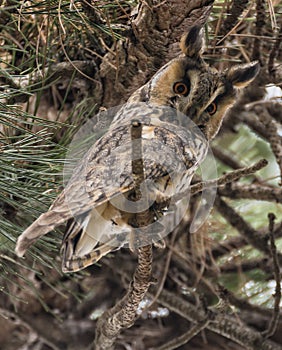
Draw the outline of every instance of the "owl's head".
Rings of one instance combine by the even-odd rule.
[[[259,66],[258,62],[253,62],[241,65],[235,65],[230,69],[220,72],[216,69],[207,65],[202,58],[201,54],[203,43],[201,31],[201,27],[195,25],[187,34],[182,37],[180,44],[182,53],[177,57],[166,64],[151,78],[149,82],[132,95],[131,99],[136,101],[137,97],[140,101],[165,106],[170,106],[178,110],[189,117],[193,122],[201,128],[207,139],[211,139],[217,134],[226,111],[235,103],[237,89],[247,86],[255,77],[259,70]]]

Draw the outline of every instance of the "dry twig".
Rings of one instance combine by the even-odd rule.
[[[271,311],[268,309],[257,305],[251,304],[248,300],[241,298],[238,297],[232,292],[223,286],[219,284],[217,284],[217,290],[219,291],[221,298],[222,298],[228,302],[228,304],[235,306],[237,309],[247,311],[245,310],[255,313],[259,314],[263,316],[271,316]]]
[[[246,8],[248,4],[248,0],[242,0],[238,1],[234,1],[232,2],[232,6],[230,10],[228,15],[222,24],[220,30],[219,34],[220,36],[224,36],[235,26],[238,21],[238,19],[243,12]]]
[[[195,184],[190,186],[189,190],[188,190],[191,195],[194,195],[206,189],[211,188],[215,188],[218,186],[224,185],[237,180],[242,177],[250,175],[261,169],[267,165],[268,163],[266,159],[261,159],[256,163],[250,166],[235,170],[224,175],[217,179],[205,181],[206,182],[199,182]],[[172,203],[175,203],[184,197],[187,192],[183,192],[179,194],[172,197]]]
[[[180,336],[175,338],[167,343],[155,348],[150,350],[170,350],[177,349],[181,346],[187,343],[195,336],[204,329],[210,321],[207,317],[207,319],[201,322],[199,322],[195,325],[191,327],[191,329]]]
[[[282,203],[282,189],[280,188],[268,186],[264,186],[260,184],[244,185],[237,183],[231,183],[226,185],[226,186],[222,188],[218,188],[218,192],[220,196],[228,197],[234,199],[243,199],[262,200],[271,202]]]
[[[268,243],[266,239],[262,240],[259,236],[256,230],[252,227],[230,206],[218,196],[216,197],[215,204],[217,209],[226,220],[245,238],[249,244],[261,251],[267,255],[269,255],[269,246],[265,243]]]
[[[282,24],[281,15],[280,18],[280,29],[278,33],[277,32],[276,40],[271,51],[269,56],[268,67],[269,74],[275,74],[276,68],[275,70],[274,62],[276,57],[278,56],[280,47],[282,40]]]
[[[236,159],[234,154],[230,154],[220,148],[216,146],[213,146],[212,149],[213,155],[224,164],[231,168],[235,169],[239,169],[243,167],[243,165],[238,161]]]
[[[268,111],[262,104],[259,104],[254,106],[254,111],[256,112],[260,122],[263,124],[266,130],[267,135],[267,139],[270,144],[278,165],[280,169],[281,184],[282,186],[282,138],[279,134],[278,131],[278,127],[272,118]]]
[[[5,318],[11,322],[24,328],[28,332],[35,334],[42,343],[47,345],[53,350],[60,350],[65,344],[59,341],[56,336],[54,338],[54,331],[52,337],[49,328],[49,332],[42,332],[41,324],[44,324],[46,331],[50,325],[47,321],[45,325],[45,315],[41,315],[41,319],[37,318],[36,322],[30,319],[28,315],[22,315],[18,312],[16,313],[12,311],[2,307],[0,307],[0,315]],[[53,327],[51,324],[51,328],[53,331]],[[51,318],[50,316],[49,322]],[[61,335],[62,337],[62,332]]]
[[[263,350],[282,350],[282,346],[279,345],[269,340],[265,341],[259,332],[257,332],[245,326],[238,325],[238,323],[229,317],[210,310],[209,315],[210,322],[206,325],[207,329],[211,330],[216,333],[220,334],[249,349],[256,350],[258,349]],[[196,307],[180,297],[169,291],[163,290],[159,298],[160,303],[167,308],[188,320],[194,322],[204,322],[207,317],[206,312]]]
[[[263,29],[265,25],[266,21],[265,20],[266,16],[265,13],[265,9],[264,4],[265,6],[265,1],[263,0],[256,0],[256,27],[255,32],[256,38],[255,36],[254,43],[252,57],[253,60],[261,60],[261,42],[260,36],[263,35]]]
[[[277,328],[279,320],[280,303],[281,297],[281,280],[279,263],[277,253],[277,249],[275,244],[274,231],[274,227],[275,215],[271,213],[268,215],[269,221],[269,230],[270,246],[270,250],[273,261],[273,270],[274,276],[276,283],[274,298],[274,306],[272,319],[270,323],[268,328],[265,333],[263,333],[266,338],[271,337],[275,332]]]
[[[248,244],[247,240],[244,237],[240,236],[236,236],[238,237],[233,237],[228,240],[219,243],[213,247],[212,248],[211,252],[214,259],[217,259],[225,255],[230,253],[234,250],[237,250],[247,245]],[[262,241],[267,241],[268,236],[269,232],[268,228],[264,228],[257,231],[258,235]],[[274,234],[275,238],[280,238],[282,235],[282,222],[279,222],[281,223],[275,225],[274,230]]]

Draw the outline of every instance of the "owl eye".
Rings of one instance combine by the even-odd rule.
[[[183,82],[176,82],[173,87],[174,94],[175,92],[176,94],[186,96],[188,94],[189,90],[189,88],[187,84]]]
[[[213,102],[206,108],[206,112],[211,115],[215,114],[217,110],[217,104],[214,102]]]

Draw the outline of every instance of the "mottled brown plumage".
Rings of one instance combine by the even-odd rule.
[[[216,136],[227,109],[234,103],[236,95],[235,88],[245,86],[253,80],[258,71],[258,63],[235,66],[228,71],[220,72],[206,64],[201,57],[202,39],[199,27],[193,27],[188,34],[183,37],[180,45],[182,53],[159,70],[146,84],[136,91],[122,107],[117,110],[107,132],[92,145],[75,170],[68,184],[46,213],[42,214],[18,239],[16,251],[19,256],[23,255],[28,247],[36,240],[63,223],[68,223],[62,245],[63,263],[63,271],[68,272],[79,270],[95,262],[108,253],[123,246],[135,247],[135,237],[142,233],[134,224],[135,207],[130,197],[134,191],[135,182],[132,173],[132,148],[131,125],[134,120],[138,120],[142,126],[141,138],[146,194],[155,221],[150,227],[153,243],[170,230],[170,220],[158,221],[159,216],[165,217],[170,198],[177,194],[187,191],[193,174],[205,156],[209,140]],[[182,206],[175,205],[175,212]]]

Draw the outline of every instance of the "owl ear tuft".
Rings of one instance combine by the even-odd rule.
[[[191,57],[199,56],[203,45],[202,27],[198,25],[196,25],[191,28],[189,32],[183,35],[180,42],[180,47],[182,51],[186,56]]]
[[[245,87],[251,83],[259,72],[260,68],[258,61],[255,61],[250,63],[239,65],[233,66],[227,73],[227,79],[231,82],[233,86],[237,88],[241,88]]]

